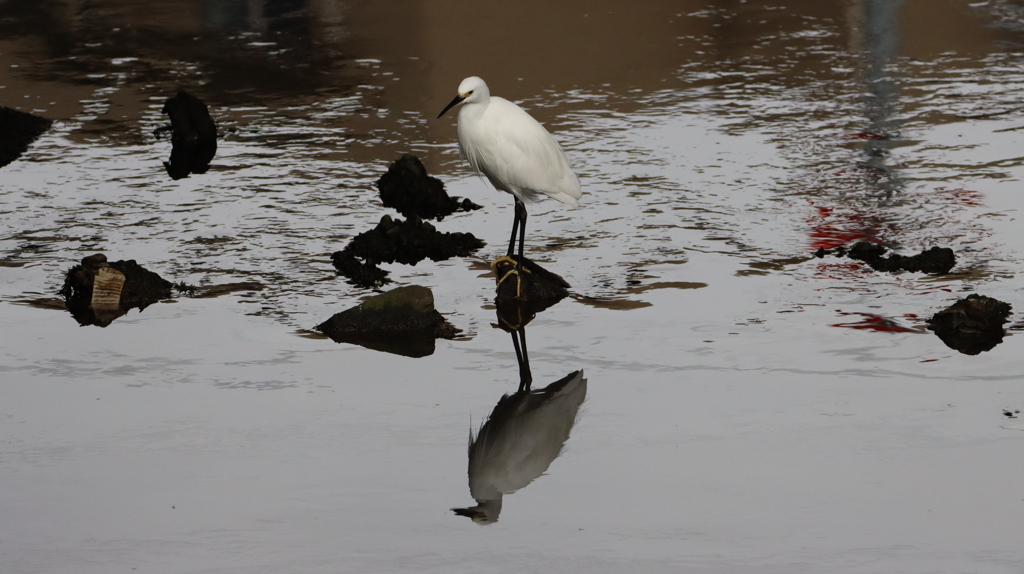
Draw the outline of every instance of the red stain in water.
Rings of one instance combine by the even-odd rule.
[[[936,193],[947,197],[951,203],[958,204],[970,207],[978,207],[982,205],[982,194],[977,191],[960,188],[956,189],[952,189],[938,188]]]
[[[917,333],[917,330],[901,326],[892,319],[875,314],[865,313],[850,313],[837,311],[840,315],[847,316],[858,316],[862,317],[861,321],[846,323],[833,324],[829,326],[865,330],[870,330],[884,332],[897,332]],[[911,315],[904,315],[904,317],[914,317]]]
[[[813,226],[809,234],[811,241],[811,247],[815,250],[822,248],[827,250],[846,245],[853,242],[872,239],[873,235],[863,230],[856,230],[844,229],[831,225],[822,223],[818,225]]]
[[[837,212],[834,207],[815,205],[812,199],[808,199],[814,210],[814,214],[806,220],[810,228],[808,232],[812,249],[831,249],[858,241],[879,242],[878,236],[881,230],[879,219],[856,209],[848,211],[844,210]]]
[[[843,139],[860,140],[870,140],[887,139],[888,136],[871,132],[862,132],[858,133],[845,135]]]

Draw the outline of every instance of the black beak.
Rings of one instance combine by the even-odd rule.
[[[438,119],[442,117],[446,112],[457,105],[462,102],[466,97],[459,95],[454,98],[444,109],[438,116]]]

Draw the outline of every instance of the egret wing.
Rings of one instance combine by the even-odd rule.
[[[471,134],[460,133],[461,149],[467,160],[490,180],[496,188],[514,193],[524,199],[533,199],[541,193],[573,206],[578,205],[577,199],[582,195],[579,183],[559,145],[543,126],[518,106],[501,98],[492,97],[490,103]]]

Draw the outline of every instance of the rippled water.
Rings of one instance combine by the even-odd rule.
[[[7,572],[514,572],[540,570],[615,572],[1019,572],[1024,495],[1019,484],[1024,424],[1002,413],[1024,407],[1019,335],[976,357],[956,353],[923,327],[927,317],[968,293],[979,292],[1019,307],[1021,178],[1024,174],[1024,7],[1008,0],[972,3],[949,0],[614,3],[379,3],[313,1],[28,2],[0,1],[0,104],[58,120],[18,161],[0,169],[0,434],[0,570]],[[573,296],[541,314],[526,327],[535,389],[584,369],[587,395],[560,457],[524,488],[504,495],[499,521],[483,527],[449,510],[471,506],[466,438],[520,381],[513,344],[496,325],[489,260],[502,252],[512,217],[511,201],[471,174],[458,158],[453,118],[434,119],[464,76],[483,75],[494,93],[520,102],[556,133],[581,176],[585,198],[577,210],[550,201],[531,206],[526,251],[573,284]],[[475,258],[387,266],[395,282],[430,286],[439,310],[465,333],[424,358],[412,359],[330,342],[310,328],[371,293],[337,278],[328,256],[384,216],[373,183],[403,152],[415,153],[456,194],[486,206],[436,224],[441,231],[468,231],[489,243]],[[182,297],[125,315],[106,328],[81,327],[52,301],[68,267],[95,251],[137,262],[175,282],[204,285],[256,280],[264,288],[203,299]],[[151,135],[167,121],[160,108],[181,87],[206,101],[222,133],[210,172],[173,182],[163,170],[171,142]],[[937,244],[955,249],[959,265],[945,277],[879,273],[848,259],[812,257],[812,252],[863,238],[912,254]]]

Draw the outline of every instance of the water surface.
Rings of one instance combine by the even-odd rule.
[[[924,328],[926,318],[972,291],[1020,306],[1020,207],[1024,128],[1024,7],[1007,0],[645,2],[508,3],[308,1],[29,2],[0,1],[0,104],[58,120],[20,159],[0,170],[0,434],[0,561],[3,572],[516,572],[538,570],[609,572],[1020,572],[1024,424],[1002,414],[1024,406],[1019,335],[978,356],[961,356]],[[526,251],[573,284],[573,295],[528,324],[529,355],[536,389],[583,369],[587,395],[567,443],[544,475],[504,498],[499,521],[483,527],[449,510],[471,506],[466,438],[520,381],[512,341],[496,324],[488,261],[502,252],[512,218],[511,198],[493,191],[458,159],[454,117],[434,119],[467,75],[482,75],[493,92],[521,103],[557,135],[581,176],[585,195],[578,210],[550,201],[531,206]],[[489,243],[475,258],[387,266],[397,285],[428,285],[440,311],[465,333],[421,360],[389,355],[316,337],[309,329],[372,293],[337,278],[328,256],[384,216],[373,184],[391,161],[413,152],[455,194],[485,206],[438,222],[440,231],[468,231]],[[204,299],[181,297],[124,315],[106,328],[79,327],[65,310],[43,308],[72,264],[94,252],[137,261],[168,279],[201,286],[253,280],[264,288]],[[223,134],[210,172],[173,182],[163,169],[171,143],[152,134],[167,121],[159,110],[180,87],[206,101]],[[954,248],[959,265],[947,276],[878,273],[848,259],[811,257],[812,252],[865,238],[911,254],[935,245]]]

